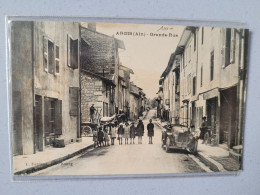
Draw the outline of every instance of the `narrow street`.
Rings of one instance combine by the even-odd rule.
[[[135,144],[119,145],[116,139],[116,145],[94,149],[82,154],[78,157],[36,173],[33,175],[98,175],[131,174],[151,174],[182,173],[201,172],[205,172],[201,167],[188,156],[189,153],[185,151],[173,151],[167,154],[161,146],[161,127],[157,125],[156,121],[154,121],[155,127],[155,135],[153,138],[153,144],[148,144],[147,130],[146,127],[149,119],[154,117],[156,113],[156,110],[150,110],[143,122],[145,127],[145,131],[142,144],[137,144],[137,137],[135,140]]]

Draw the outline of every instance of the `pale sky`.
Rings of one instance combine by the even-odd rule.
[[[124,41],[125,50],[120,49],[119,54],[120,60],[124,66],[131,68],[135,74],[131,75],[131,79],[137,86],[141,87],[148,98],[152,98],[155,97],[159,87],[159,79],[162,73],[166,67],[170,58],[170,54],[174,52],[184,29],[184,26],[161,25],[141,24],[107,23],[97,23],[97,31],[110,36],[114,35],[114,37]],[[161,37],[151,36],[150,33],[163,33],[169,35],[169,33],[177,35],[179,37]],[[123,32],[144,33],[146,36],[117,35],[117,31],[118,33]],[[160,29],[163,26],[164,26],[164,30]]]

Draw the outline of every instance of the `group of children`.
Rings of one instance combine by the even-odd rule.
[[[142,144],[142,137],[144,134],[144,126],[142,120],[139,120],[139,121],[136,127],[134,122],[127,122],[129,121],[119,123],[118,125],[114,122],[110,122],[103,125],[98,126],[96,130],[93,131],[93,135],[94,147],[109,146],[110,146],[110,140],[112,145],[116,144],[115,143],[116,137],[119,142],[119,145],[123,145],[122,144],[123,137],[125,140],[125,144],[135,144],[134,140],[137,135],[138,137],[138,144]],[[150,118],[150,122],[147,126],[148,133],[149,139],[149,144],[152,144],[152,136],[154,136],[154,129],[153,131],[154,126],[151,119]]]

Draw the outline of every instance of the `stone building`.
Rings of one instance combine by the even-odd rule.
[[[14,21],[11,26],[11,57],[12,79],[12,111],[13,153],[15,155],[31,154],[40,151],[53,144],[54,140],[58,138],[64,140],[66,144],[73,142],[80,137],[79,126],[79,45],[80,41],[79,37],[79,24],[74,22],[45,22],[39,21],[35,22],[25,21]]]
[[[94,117],[95,121],[93,122],[98,123],[100,118],[103,117],[112,116],[114,113],[113,105],[114,101],[115,91],[115,85],[112,80],[110,80],[97,74],[84,70],[82,70],[80,75],[81,77],[81,111],[82,115],[81,118],[81,122],[85,123],[90,121],[90,108],[94,103],[94,106],[96,110]]]
[[[111,116],[115,114],[119,113],[119,80],[120,82],[119,73],[119,64],[120,64],[118,52],[119,49],[125,49],[124,43],[122,41],[110,36],[97,32],[95,24],[88,23],[88,27],[81,26],[81,55],[80,59],[81,63],[81,99],[81,112],[82,122],[86,122],[89,121],[89,108],[93,103],[96,108],[97,116],[101,117],[106,116]]]

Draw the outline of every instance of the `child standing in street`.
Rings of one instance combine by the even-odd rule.
[[[110,141],[108,133],[108,125],[104,125],[104,136],[105,146],[109,146],[109,141]]]
[[[134,145],[135,143],[134,144],[135,134],[136,132],[134,122],[132,122],[130,128],[130,144],[132,144],[132,141]]]
[[[118,135],[119,145],[122,144],[122,138],[124,134],[124,130],[123,125],[121,122],[118,129]]]
[[[98,143],[99,147],[104,146],[104,142],[103,141],[104,137],[104,133],[102,129],[102,126],[99,127],[98,136]]]
[[[154,124],[152,123],[152,119],[150,119],[149,122],[150,122],[147,126],[148,135],[149,139],[149,144],[152,144],[152,138],[154,135]]]
[[[128,144],[128,140],[130,137],[130,127],[128,122],[126,122],[125,125],[124,136],[125,140],[125,144]]]
[[[111,122],[110,125],[110,131],[111,141],[111,145],[114,145],[114,141],[116,137],[116,134],[115,123]]]
[[[98,147],[98,134],[97,129],[94,129],[93,132],[93,136],[94,148]]]

